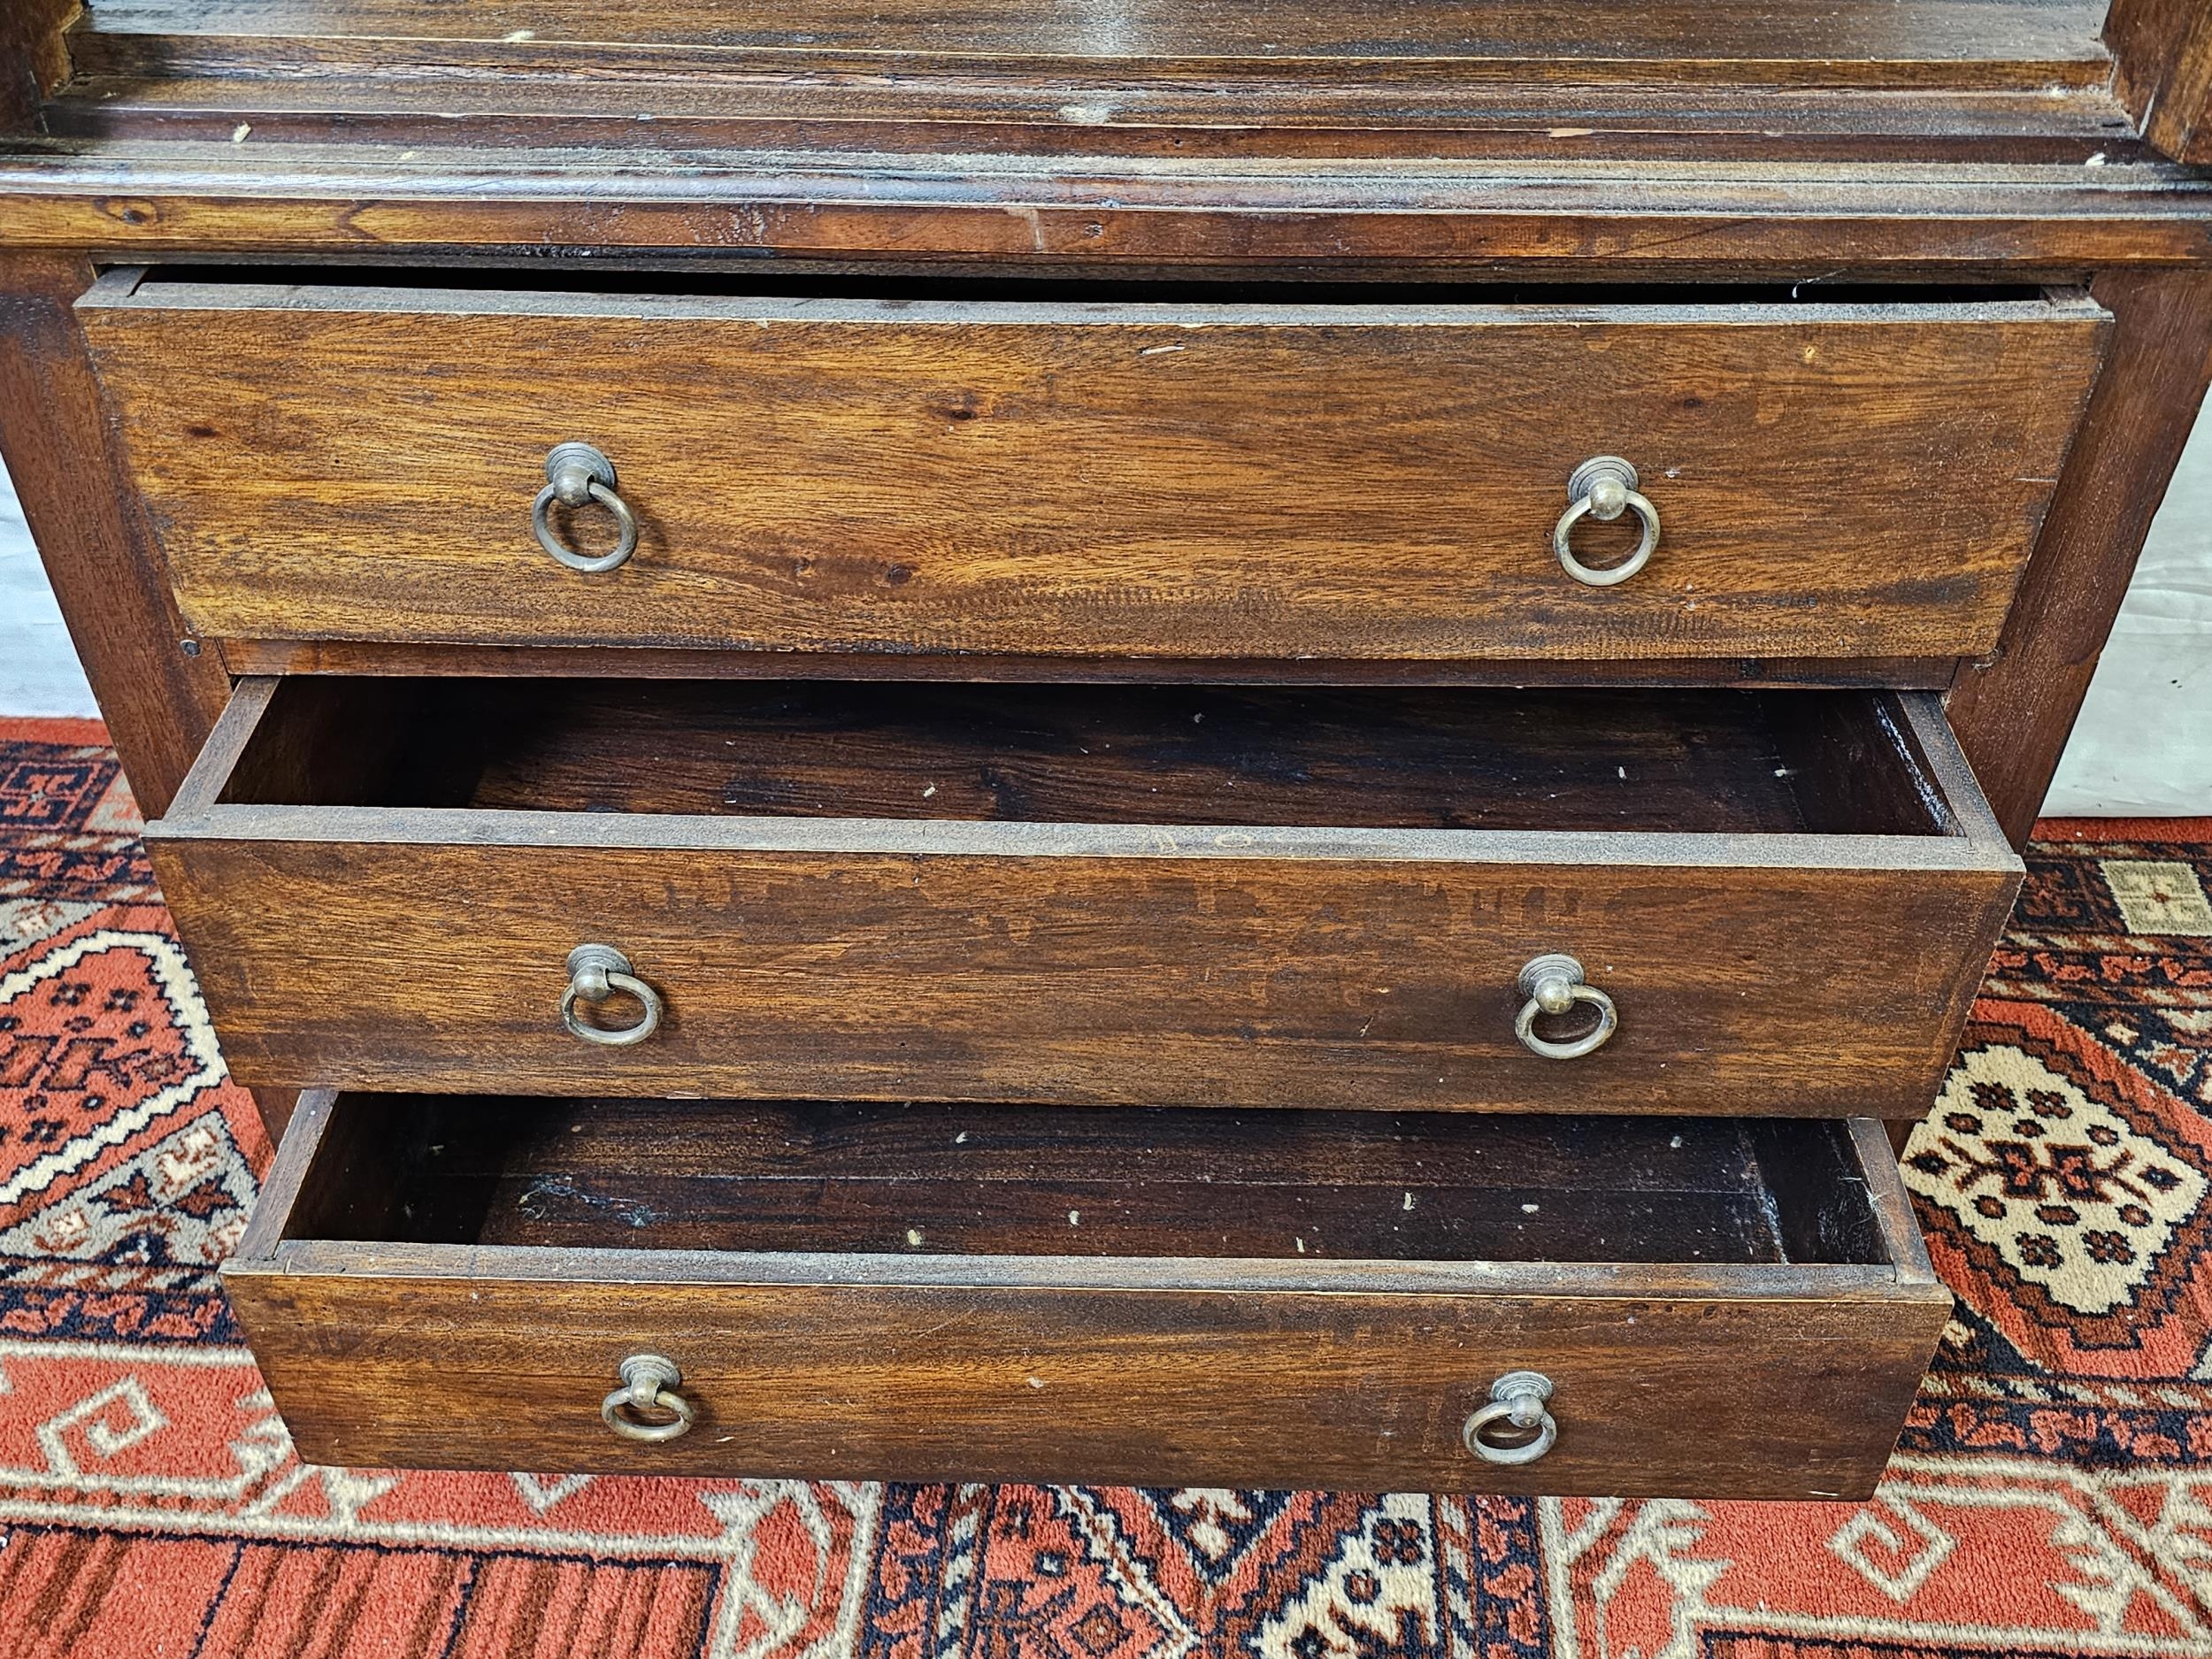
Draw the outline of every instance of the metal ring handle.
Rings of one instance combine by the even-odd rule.
[[[682,1379],[677,1364],[662,1355],[641,1354],[624,1358],[618,1370],[623,1384],[603,1401],[602,1419],[619,1437],[644,1442],[663,1442],[680,1438],[692,1428],[695,1420],[695,1407],[676,1390]]]
[[[1603,991],[1585,982],[1582,964],[1573,956],[1553,952],[1535,958],[1524,966],[1518,979],[1519,988],[1525,1000],[1515,1020],[1515,1036],[1533,1053],[1548,1059],[1569,1060],[1586,1056],[1607,1042],[1618,1027],[1618,1013],[1611,998]],[[1596,1009],[1599,1023],[1588,1033],[1563,1042],[1547,1039],[1535,1033],[1535,1022],[1541,1016],[1563,1014],[1578,1003]]]
[[[1463,1441],[1470,1452],[1487,1462],[1503,1465],[1530,1464],[1544,1456],[1557,1440],[1558,1425],[1545,1405],[1553,1393],[1553,1384],[1540,1372],[1517,1371],[1500,1378],[1491,1386],[1491,1402],[1468,1417],[1463,1428]],[[1489,1438],[1492,1430],[1505,1423],[1520,1431],[1535,1431],[1532,1438],[1500,1444]]]
[[[1646,565],[1658,544],[1661,532],[1658,509],[1637,489],[1638,475],[1632,465],[1617,457],[1601,456],[1583,462],[1571,476],[1568,488],[1570,506],[1555,525],[1552,547],[1563,570],[1578,582],[1601,588],[1627,581]],[[1641,536],[1636,551],[1618,565],[1599,570],[1585,565],[1575,557],[1571,541],[1573,527],[1586,515],[1608,522],[1632,509],[1641,524]]]
[[[538,494],[533,505],[532,524],[536,541],[548,554],[567,567],[584,573],[599,573],[617,568],[631,557],[638,542],[638,523],[633,511],[616,489],[617,477],[611,460],[593,446],[577,442],[555,445],[544,462],[548,482]],[[573,551],[553,533],[549,511],[557,501],[573,509],[594,502],[608,510],[616,519],[619,535],[616,548],[605,555],[588,556]]]
[[[643,1041],[657,1031],[663,1015],[663,1001],[653,987],[633,974],[628,958],[611,947],[584,943],[571,952],[567,961],[570,980],[559,1003],[561,1022],[571,1033],[584,1041],[602,1046],[628,1046]],[[597,1004],[618,990],[637,998],[643,1010],[641,1019],[630,1026],[611,1029],[588,1024],[577,1017],[576,1005],[579,1001]]]

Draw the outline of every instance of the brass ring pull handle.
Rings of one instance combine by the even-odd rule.
[[[548,482],[534,499],[532,519],[534,532],[541,549],[564,565],[584,573],[603,572],[619,566],[632,557],[638,541],[638,524],[633,511],[616,491],[617,476],[612,463],[603,452],[587,443],[570,442],[557,444],[546,457],[544,468]],[[595,502],[613,515],[618,529],[618,545],[609,553],[591,557],[572,550],[554,532],[549,517],[555,502],[573,509]]]
[[[678,1439],[693,1428],[696,1408],[677,1391],[682,1376],[675,1363],[658,1354],[638,1354],[624,1358],[618,1370],[623,1385],[606,1396],[602,1406],[603,1420],[617,1436],[642,1442],[664,1442]]]
[[[1561,565],[1575,580],[1594,587],[1613,587],[1627,580],[1643,568],[1658,545],[1661,523],[1656,507],[1638,490],[1639,477],[1632,465],[1617,457],[1601,456],[1586,460],[1573,471],[1568,484],[1569,508],[1557,521],[1553,534],[1553,548]],[[1584,565],[1575,557],[1571,543],[1572,528],[1585,515],[1609,522],[1631,509],[1641,524],[1641,539],[1634,553],[1617,565],[1599,569]]]
[[[1544,1456],[1556,1441],[1559,1426],[1546,1407],[1554,1388],[1547,1377],[1532,1371],[1515,1371],[1500,1378],[1491,1386],[1491,1402],[1470,1415],[1463,1427],[1463,1440],[1469,1452],[1494,1464],[1512,1465],[1530,1464]]]
[[[653,1034],[662,1020],[663,1001],[652,986],[632,974],[629,958],[610,946],[588,943],[576,947],[566,960],[570,980],[559,1004],[561,1021],[571,1033],[586,1041],[603,1046],[627,1046],[641,1042]],[[613,1029],[588,1024],[578,1017],[577,1002],[602,1003],[616,991],[626,992],[642,1004],[642,1017],[631,1025]]]
[[[1618,1015],[1612,999],[1603,991],[1585,982],[1582,964],[1573,956],[1552,952],[1532,959],[1520,971],[1518,987],[1525,1000],[1515,1021],[1515,1034],[1533,1053],[1548,1059],[1569,1060],[1584,1056],[1606,1043],[1618,1027]],[[1539,1017],[1563,1015],[1579,1003],[1594,1008],[1599,1018],[1594,1028],[1577,1038],[1553,1041],[1538,1033],[1535,1028]]]

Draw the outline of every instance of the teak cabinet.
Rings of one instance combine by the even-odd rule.
[[[2022,872],[2017,856],[2212,366],[2212,23],[2180,0],[1840,0],[1836,4],[1191,6],[582,4],[573,0],[18,0],[0,35],[0,442],[150,824],[147,840],[232,1065],[283,1139],[227,1287],[300,1450],[317,1461],[643,1471],[1846,1498],[1876,1482],[1950,1303],[1924,1254],[1891,1145],[1933,1097]]]

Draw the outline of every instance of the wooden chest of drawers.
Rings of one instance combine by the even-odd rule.
[[[1092,5],[780,12],[465,0],[403,19],[381,0],[33,0],[0,33],[0,440],[149,817],[148,841],[233,1069],[290,1128],[227,1283],[279,1404],[309,1457],[438,1466],[1803,1496],[1870,1490],[1946,1317],[1890,1148],[1933,1096],[2020,876],[2023,838],[2212,364],[2212,187],[2191,169],[2212,27],[2151,0],[1667,9],[1596,1],[1566,17],[1286,8],[1260,40],[1203,9],[1102,22]]]

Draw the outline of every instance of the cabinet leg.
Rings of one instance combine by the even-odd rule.
[[[280,1142],[299,1100],[296,1091],[255,1087],[249,1090],[254,1100],[272,1148],[276,1147]]]
[[[229,678],[212,648],[204,649],[180,619],[131,480],[110,429],[72,302],[94,280],[91,265],[78,257],[0,250],[0,443],[59,604],[137,801],[149,818],[164,811],[228,697]]]
[[[2092,293],[2115,313],[2115,329],[2108,355],[1995,653],[1963,665],[1949,695],[1948,716],[1993,809],[2016,847],[2024,843],[2062,751],[2147,535],[2212,376],[2212,273],[2185,270],[2108,274],[2093,282]]]

